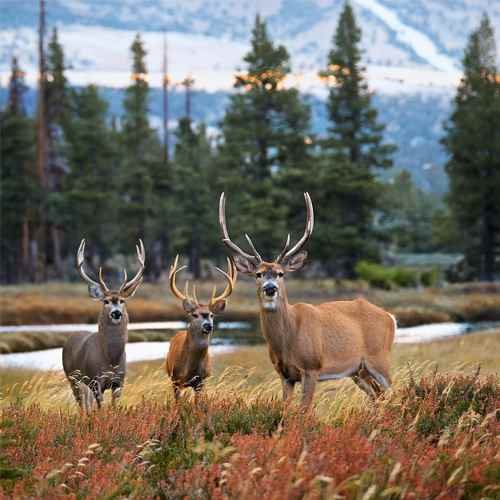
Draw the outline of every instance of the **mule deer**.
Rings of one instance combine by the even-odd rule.
[[[231,259],[227,258],[228,272],[215,268],[227,279],[227,284],[224,290],[220,295],[216,295],[216,287],[214,287],[211,298],[208,304],[201,304],[196,295],[196,286],[193,287],[193,296],[189,297],[189,285],[186,281],[185,292],[181,294],[176,284],[176,274],[187,266],[178,267],[178,254],[169,272],[170,288],[174,296],[180,299],[188,320],[187,330],[179,332],[172,338],[166,360],[166,371],[172,381],[175,400],[179,398],[181,390],[190,387],[194,389],[196,401],[202,389],[204,381],[210,374],[210,359],[208,349],[214,326],[214,316],[225,309],[227,298],[232,294],[237,277],[237,272]]]
[[[136,249],[140,267],[136,274],[131,280],[127,280],[127,273],[124,269],[124,279],[118,290],[110,290],[103,280],[102,268],[99,269],[98,282],[91,278],[84,269],[85,239],[82,239],[77,254],[77,268],[82,278],[87,282],[90,298],[101,301],[102,307],[98,321],[98,331],[93,333],[80,333],[72,335],[65,344],[63,350],[63,368],[72,388],[76,400],[83,409],[89,410],[94,399],[99,407],[102,403],[104,390],[112,389],[112,404],[120,397],[126,371],[126,360],[125,347],[128,337],[128,315],[125,301],[134,295],[142,281],[145,267],[145,252],[143,243],[140,239]]]
[[[302,407],[310,408],[317,382],[321,381],[351,377],[358,386],[374,399],[391,384],[389,373],[390,353],[394,338],[396,326],[394,317],[382,309],[361,298],[354,300],[329,302],[318,305],[300,303],[293,305],[289,304],[285,284],[285,274],[298,270],[305,264],[307,252],[302,249],[312,234],[314,223],[313,205],[308,193],[304,193],[307,212],[307,220],[304,234],[296,244],[290,248],[290,235],[288,235],[284,248],[274,262],[264,261],[253,244],[249,236],[245,235],[252,253],[245,252],[230,239],[226,223],[225,208],[225,196],[222,192],[219,205],[219,221],[224,243],[233,254],[237,270],[256,279],[262,333],[268,345],[270,358],[281,379],[284,401],[288,402],[293,393],[295,384],[301,381],[303,388]]]

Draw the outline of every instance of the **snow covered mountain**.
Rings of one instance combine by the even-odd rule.
[[[148,63],[153,74],[151,84],[159,84],[162,58],[163,30],[167,31],[173,79],[181,79],[189,72],[193,73],[199,87],[207,90],[230,89],[233,81],[233,75],[247,49],[254,16],[258,12],[265,16],[274,39],[285,44],[291,51],[294,73],[289,83],[319,92],[321,85],[315,74],[324,65],[343,0],[65,0],[47,0],[48,26],[58,25],[64,45],[73,66],[71,76],[75,83],[94,82],[109,86],[122,86],[129,82],[129,59],[128,48],[137,30],[143,33],[149,50]],[[352,0],[363,35],[363,47],[371,85],[381,92],[409,92],[450,87],[456,83],[460,67],[459,61],[469,33],[477,25],[483,12],[488,12],[494,25],[500,25],[500,0]],[[23,65],[32,71],[36,64],[36,30],[38,0],[0,0],[0,72],[6,72],[11,54],[20,53]],[[500,43],[500,29],[497,34]]]
[[[293,73],[287,83],[318,99],[323,99],[327,91],[316,74],[325,64],[326,57],[344,0],[47,0],[47,23],[49,27],[57,25],[71,68],[68,73],[71,82],[77,85],[95,83],[110,88],[122,88],[130,83],[130,64],[129,47],[136,32],[142,32],[148,52],[147,61],[152,86],[160,86],[164,30],[168,33],[169,66],[173,81],[179,83],[188,73],[194,76],[199,96],[231,91],[235,71],[242,66],[242,57],[248,51],[250,34],[255,14],[259,12],[267,18],[269,30],[274,40],[285,44],[291,53]],[[443,163],[444,153],[438,144],[442,121],[446,116],[454,90],[460,76],[460,60],[469,34],[479,23],[483,12],[489,13],[500,47],[500,0],[351,0],[363,33],[362,44],[369,83],[379,96],[377,103],[388,126],[388,134],[400,147],[396,162],[415,173],[417,179],[424,179],[426,172]],[[34,85],[36,78],[36,35],[38,0],[0,0],[0,84],[6,84],[11,56],[16,54],[27,73],[27,82]],[[201,118],[214,125],[223,110],[202,107],[212,99],[199,97]],[[415,164],[415,153],[401,153],[413,147],[427,152]],[[324,125],[324,115],[315,112],[315,128],[320,131]],[[161,109],[152,106],[152,115],[159,114]],[[442,175],[437,172],[438,182],[442,186]],[[218,98],[210,105],[226,101]],[[409,127],[414,135],[407,136]]]

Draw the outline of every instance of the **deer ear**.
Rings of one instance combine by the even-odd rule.
[[[307,256],[307,251],[301,251],[288,259],[282,264],[285,270],[288,272],[296,271],[300,269],[304,266]]]
[[[219,300],[218,300],[214,303],[209,305],[209,309],[213,314],[217,314],[225,310],[226,305],[226,301],[225,299],[221,299]]]
[[[183,308],[186,313],[191,313],[195,310],[197,306],[196,305],[192,300],[188,299],[184,299],[182,303]]]
[[[239,255],[233,256],[233,258],[237,271],[247,275],[252,275],[257,271],[257,266],[254,262]]]
[[[129,298],[134,296],[136,292],[143,280],[142,278],[137,281],[131,286],[122,291],[121,294],[124,298]]]
[[[96,300],[101,300],[104,298],[104,294],[101,287],[99,285],[95,284],[89,284],[88,287],[89,296],[93,299]]]

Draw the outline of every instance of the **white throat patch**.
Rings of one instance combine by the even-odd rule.
[[[277,301],[278,297],[276,296],[271,299],[267,299],[263,298],[262,301],[262,305],[265,310],[270,311],[276,311],[277,309]]]

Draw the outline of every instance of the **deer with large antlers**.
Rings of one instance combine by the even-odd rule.
[[[195,397],[198,401],[204,381],[210,374],[210,359],[208,349],[214,326],[214,316],[225,309],[226,303],[234,288],[237,277],[237,271],[231,259],[227,258],[228,272],[216,267],[216,270],[226,278],[227,284],[221,295],[216,295],[216,287],[214,287],[211,298],[208,304],[199,303],[196,293],[196,287],[193,285],[193,295],[189,295],[189,283],[186,282],[184,293],[180,292],[176,284],[176,275],[187,266],[178,267],[178,254],[170,269],[169,278],[170,288],[173,295],[182,301],[182,305],[187,317],[187,330],[179,332],[172,338],[166,360],[166,371],[172,381],[175,400],[179,398],[182,389],[190,387],[195,391]]]
[[[351,377],[356,384],[370,396],[375,398],[392,384],[389,373],[390,353],[394,338],[396,326],[395,318],[389,313],[361,298],[347,301],[334,301],[316,305],[301,303],[292,305],[288,302],[285,281],[286,273],[298,270],[304,265],[307,255],[303,248],[312,234],[314,223],[313,205],[309,193],[304,193],[307,212],[307,219],[304,234],[294,246],[290,247],[290,234],[281,253],[272,263],[264,261],[249,237],[245,235],[252,253],[245,252],[230,239],[225,217],[225,196],[222,192],[219,205],[219,221],[224,243],[234,256],[234,260],[237,270],[256,279],[262,333],[268,345],[271,360],[281,379],[285,404],[291,398],[296,383],[301,381],[303,388],[302,406],[306,409],[311,406],[317,382]]]
[[[110,290],[103,279],[102,268],[99,269],[98,281],[91,278],[84,268],[85,239],[82,239],[77,254],[76,264],[80,275],[87,282],[90,297],[101,302],[102,306],[98,321],[98,331],[93,333],[81,333],[72,335],[65,344],[63,350],[63,365],[65,373],[70,383],[76,400],[81,407],[86,410],[90,409],[94,399],[99,408],[102,404],[104,391],[111,388],[113,405],[121,393],[126,372],[126,361],[125,346],[128,339],[128,323],[129,319],[126,307],[126,300],[134,295],[142,281],[145,268],[145,252],[142,239],[136,247],[137,257],[139,261],[139,269],[132,279],[128,281],[126,269],[124,272],[124,279],[118,290]]]

